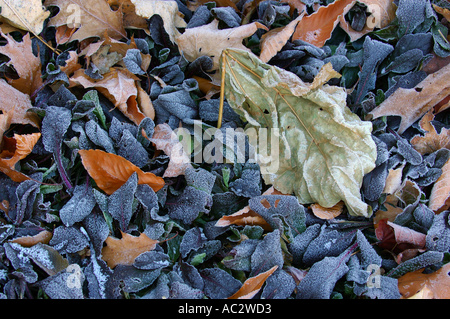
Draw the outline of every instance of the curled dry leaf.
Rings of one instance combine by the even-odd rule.
[[[398,131],[401,134],[416,121],[422,117],[426,113],[437,104],[450,95],[450,83],[448,79],[450,75],[450,63],[443,68],[436,72],[429,75],[421,82],[413,88],[409,89],[403,88],[398,89],[376,108],[369,113],[374,118],[385,116],[397,115],[401,117],[401,122]]]
[[[267,30],[269,29],[260,23],[256,22],[233,28],[218,30],[219,21],[215,18],[211,23],[203,26],[187,29],[182,35],[177,38],[177,41],[180,51],[182,51],[186,59],[191,62],[201,56],[210,56],[213,60],[213,68],[210,70],[217,70],[219,67],[219,62],[223,49],[234,48],[249,51],[251,51],[242,44],[243,39],[251,36],[260,28]]]
[[[147,251],[153,250],[158,242],[159,241],[151,239],[144,233],[142,233],[138,236],[133,236],[121,231],[122,238],[118,239],[111,236],[107,237],[105,241],[106,245],[102,250],[102,258],[110,268],[113,268],[119,264],[128,265],[132,265],[137,257],[141,254]]]
[[[186,169],[193,166],[191,164],[190,158],[184,150],[183,145],[179,140],[177,134],[172,130],[168,124],[165,123],[156,125],[153,137],[149,140],[153,142],[158,150],[162,150],[170,159],[168,166],[164,173],[163,177],[175,177],[180,175],[184,175]]]
[[[30,31],[36,35],[40,34],[43,30],[44,22],[50,15],[50,11],[45,10],[45,7],[42,6],[42,0],[0,0],[0,7],[2,8],[0,16],[5,19],[10,24],[20,29],[26,30]]]
[[[138,91],[135,81],[139,79],[126,69],[118,68],[111,68],[109,72],[103,75],[103,79],[99,80],[94,80],[85,74],[84,70],[81,69],[76,71],[70,79],[71,86],[81,85],[85,88],[95,88],[112,102],[120,111],[137,125],[145,118],[145,116],[138,107],[136,99]]]
[[[339,18],[348,12],[356,2],[356,0],[337,0],[326,6],[321,6],[319,10],[308,16],[303,17],[298,24],[292,37],[293,40],[302,40],[319,47],[322,47],[328,39],[330,39],[332,32],[339,22]]]
[[[417,151],[423,155],[432,153],[442,148],[446,148],[450,149],[450,129],[442,128],[440,133],[438,134],[434,126],[431,121],[435,118],[434,117],[432,110],[429,110],[422,118],[419,123],[421,129],[426,132],[424,136],[419,135],[415,136],[411,139],[411,144]]]
[[[33,236],[24,236],[16,238],[10,241],[10,242],[17,243],[24,247],[31,247],[37,244],[37,243],[48,244],[48,243],[51,239],[53,235],[52,233],[46,230],[44,230]]]
[[[98,187],[102,189],[106,193],[110,195],[122,186],[135,171],[138,176],[138,184],[148,184],[155,192],[163,187],[165,183],[163,179],[149,172],[144,172],[139,168],[124,158],[120,156],[99,150],[79,150],[83,165],[90,175],[95,181]]]
[[[442,168],[442,173],[438,180],[434,184],[432,188],[429,200],[428,207],[435,212],[439,213],[449,208],[450,206],[450,161],[449,159]]]
[[[271,269],[256,276],[247,279],[239,290],[227,299],[252,299],[259,291],[267,279],[278,267],[278,265],[274,265]]]
[[[450,299],[450,278],[449,274],[450,270],[450,263],[448,263],[435,272],[428,274],[423,273],[423,269],[408,273],[398,278],[398,283],[399,291],[403,298],[409,298],[414,296],[426,287],[432,292],[431,297],[429,293],[426,298],[433,299]]]
[[[318,204],[313,204],[310,206],[314,215],[319,218],[327,220],[332,219],[338,216],[343,212],[344,203],[342,200],[332,207],[328,208],[323,207]]]

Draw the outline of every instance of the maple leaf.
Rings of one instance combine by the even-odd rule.
[[[210,70],[217,70],[219,67],[219,61],[223,50],[229,48],[234,48],[249,51],[251,51],[242,44],[243,39],[252,35],[260,28],[268,30],[265,26],[257,22],[252,23],[238,27],[219,30],[218,27],[219,21],[215,18],[211,23],[198,27],[187,29],[182,35],[177,38],[177,44],[187,60],[192,62],[199,57],[205,55],[211,57],[213,61],[213,68]]]
[[[81,155],[83,165],[90,175],[95,181],[98,187],[102,189],[106,193],[110,195],[122,186],[135,171],[138,176],[138,184],[148,184],[155,192],[162,188],[165,184],[163,179],[149,172],[144,172],[136,166],[124,158],[120,156],[99,150],[92,150],[80,150],[77,152]]]
[[[8,64],[13,65],[19,76],[19,79],[8,79],[9,84],[18,90],[28,95],[32,96],[35,91],[41,87],[43,83],[41,77],[41,66],[40,59],[33,54],[30,34],[28,33],[24,36],[22,42],[15,41],[12,36],[1,33],[1,34],[7,41],[6,45],[0,47],[0,52],[10,58]]]
[[[278,267],[278,265],[272,266],[272,268],[265,272],[261,273],[256,276],[247,279],[239,290],[227,299],[252,299],[260,290],[263,285],[267,279]]]
[[[377,154],[375,144],[371,136],[372,126],[370,122],[363,122],[346,107],[346,93],[342,88],[322,85],[330,79],[340,75],[334,71],[329,63],[324,66],[311,84],[306,84],[294,74],[279,68],[262,63],[255,55],[246,51],[226,49],[223,54],[225,69],[225,93],[228,103],[248,124],[247,128],[268,128],[267,135],[279,133],[279,151],[270,151],[272,137],[265,138],[267,150],[262,154],[258,154],[262,175],[267,184],[271,184],[280,191],[287,194],[295,193],[300,203],[317,203],[324,207],[332,207],[343,199],[351,215],[370,216],[372,212],[370,207],[360,199],[360,191],[363,177],[374,168]]]
[[[118,239],[111,236],[107,237],[105,241],[106,245],[102,250],[102,259],[107,263],[110,268],[113,268],[119,264],[128,265],[132,265],[137,257],[144,252],[152,250],[155,248],[158,241],[150,239],[145,233],[142,233],[138,236],[133,236],[121,231],[122,238]]]
[[[20,29],[30,31],[37,35],[41,33],[43,29],[44,21],[50,16],[50,11],[46,11],[42,4],[42,0],[0,0],[0,7],[2,8],[0,16],[7,20],[10,24]]]
[[[450,63],[444,67],[436,72],[429,75],[421,82],[413,88],[409,89],[403,88],[399,88],[383,102],[369,113],[374,118],[385,116],[397,115],[401,117],[401,122],[397,132],[401,134],[409,127],[426,113],[434,106],[447,97],[450,93],[450,86],[448,80],[450,73]]]
[[[137,125],[145,118],[145,116],[138,107],[136,100],[138,93],[135,81],[139,79],[133,74],[127,70],[122,68],[111,68],[109,72],[103,75],[103,79],[99,80],[93,80],[81,69],[76,71],[70,79],[70,88],[76,85],[80,85],[86,88],[95,88],[106,97],[125,115]]]
[[[407,298],[411,297],[422,290],[426,286],[432,293],[428,295],[430,299],[450,299],[450,277],[448,274],[450,271],[450,263],[447,263],[440,269],[432,273],[427,274],[423,273],[424,269],[422,269],[412,272],[410,272],[398,278],[398,283],[399,291],[403,298]]]
[[[177,28],[185,28],[187,24],[182,18],[181,14],[178,10],[178,5],[176,1],[156,0],[152,0],[148,1],[144,0],[131,0],[135,7],[136,14],[144,18],[149,19],[154,15],[158,15],[162,18],[164,25],[164,29],[168,34],[172,42],[175,43],[177,38],[180,34]]]
[[[127,38],[126,32],[123,26],[123,15],[120,9],[117,12],[112,10],[106,1],[102,0],[46,0],[44,4],[48,7],[51,6],[58,6],[60,10],[58,14],[50,19],[49,26],[53,26],[57,27],[67,25],[71,28],[78,28],[70,37],[68,42],[77,40],[80,41],[92,37],[97,37],[102,38],[105,32],[112,38],[117,39]]]
[[[432,110],[430,110],[423,116],[419,123],[420,127],[426,132],[424,136],[416,135],[411,140],[411,144],[417,151],[423,155],[432,153],[442,148],[446,148],[450,149],[450,130],[446,128],[442,128],[440,133],[438,134],[434,126],[431,121],[435,118],[434,117]]]

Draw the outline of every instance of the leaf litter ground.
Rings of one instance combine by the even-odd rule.
[[[17,11],[2,10],[1,70],[0,159],[0,294],[1,298],[279,298],[448,298],[450,164],[448,107],[449,5],[445,0],[358,1],[332,0],[302,1],[111,1],[99,0],[90,2],[51,0],[30,15],[20,7],[22,1],[8,1]],[[213,139],[220,109],[220,61],[222,49],[242,50],[261,68],[278,67],[282,85],[289,82],[293,91],[309,86],[330,64],[341,76],[327,78],[326,88],[341,92],[346,113],[372,128],[373,169],[360,176],[356,196],[365,213],[355,214],[347,201],[323,205],[287,186],[263,177],[261,166],[251,161],[248,148],[242,152],[243,161],[222,162],[212,151],[199,162],[195,157],[214,147],[229,148],[230,141]],[[264,122],[265,112],[257,115],[248,100],[240,110],[239,97],[228,77],[220,130],[244,128]],[[180,150],[181,143],[174,131],[182,126],[192,138],[188,154]],[[296,147],[291,134],[283,150]],[[84,12],[85,19],[76,24],[76,11]],[[271,112],[280,112],[280,102],[273,102]],[[265,91],[259,82],[252,94]],[[302,167],[306,160],[286,170]],[[229,77],[237,68],[226,70]],[[305,125],[291,120],[294,127]]]

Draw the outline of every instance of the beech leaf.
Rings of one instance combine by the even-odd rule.
[[[258,275],[247,279],[239,290],[227,299],[252,299],[260,290],[263,285],[267,279],[278,267],[277,264],[270,269],[265,272],[261,273]]]
[[[144,172],[139,168],[124,158],[120,156],[99,150],[79,150],[78,152],[81,156],[83,165],[90,175],[95,181],[98,187],[99,187],[106,193],[110,195],[120,188],[130,177],[135,171],[138,176],[138,184],[148,184],[155,192],[162,188],[165,184],[163,179],[149,172]]]
[[[291,73],[277,67],[264,64],[254,54],[241,50],[229,49],[224,51],[225,69],[225,95],[230,106],[248,123],[247,132],[251,133],[249,128],[255,128],[252,133],[257,134],[257,128],[261,127],[269,129],[265,143],[267,143],[267,152],[258,155],[258,159],[265,182],[285,194],[295,193],[301,204],[317,203],[324,207],[332,207],[343,199],[351,215],[368,216],[372,213],[370,207],[360,199],[360,191],[363,177],[374,168],[377,155],[376,146],[371,136],[372,127],[371,123],[362,121],[346,107],[346,92],[340,87],[323,85],[330,79],[340,75],[332,69],[331,62],[325,65],[311,84],[307,84]],[[279,143],[279,150],[271,150],[270,134],[276,134],[276,129],[279,135],[276,139]]]

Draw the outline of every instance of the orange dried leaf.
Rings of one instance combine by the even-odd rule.
[[[52,233],[46,230],[44,230],[33,236],[24,236],[16,238],[10,241],[10,242],[17,243],[24,247],[31,247],[37,244],[37,243],[48,244],[53,235]]]
[[[151,239],[144,233],[142,233],[138,236],[133,236],[121,231],[122,237],[123,238],[119,239],[110,236],[105,240],[106,246],[102,250],[102,258],[110,268],[113,268],[119,264],[128,265],[132,265],[137,256],[147,251],[153,250],[158,242],[159,241]]]
[[[165,183],[163,179],[149,172],[144,172],[139,168],[124,158],[120,156],[102,151],[103,150],[81,150],[78,152],[81,157],[83,165],[90,175],[95,181],[98,187],[102,189],[106,193],[110,195],[122,186],[135,171],[138,176],[138,184],[148,184],[155,192],[161,189]]]
[[[327,6],[321,6],[319,10],[308,16],[303,17],[297,25],[296,29],[292,37],[293,40],[302,40],[319,47],[322,47],[331,36],[331,34],[339,22],[339,18],[347,13],[353,6],[356,2],[356,0],[337,0]]]
[[[311,207],[313,214],[317,217],[321,219],[325,219],[327,220],[332,219],[338,216],[343,212],[344,203],[345,202],[341,201],[332,207],[328,208],[327,208],[320,206],[322,205],[316,204],[312,204]]]
[[[442,268],[435,272],[430,274],[424,274],[423,269],[408,273],[398,278],[398,283],[399,291],[403,298],[407,298],[411,297],[415,295],[422,290],[425,286],[431,290],[433,299],[450,299],[450,278],[449,274],[450,270],[450,263],[446,263]]]
[[[437,213],[439,213],[449,208],[450,206],[450,161],[449,159],[442,168],[442,174],[434,184],[430,196],[428,206],[430,209]]]
[[[432,153],[442,148],[446,148],[450,149],[450,129],[442,128],[440,133],[438,134],[434,126],[431,122],[434,118],[432,110],[430,110],[423,116],[419,123],[420,127],[426,132],[424,136],[417,135],[412,138],[411,141],[412,146],[420,153],[423,155]]]
[[[259,291],[267,279],[278,267],[278,264],[273,267],[265,272],[253,277],[249,278],[245,281],[240,289],[234,294],[227,299],[250,299],[254,297]]]

